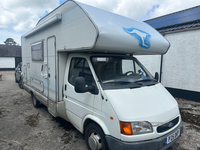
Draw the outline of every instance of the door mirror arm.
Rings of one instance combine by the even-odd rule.
[[[155,77],[154,77],[159,83],[158,79],[159,81],[159,76],[158,72],[155,72]]]
[[[94,83],[91,84],[93,85],[89,87],[89,92],[95,95],[98,95],[99,93],[99,91],[97,87]]]

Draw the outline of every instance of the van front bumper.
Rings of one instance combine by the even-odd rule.
[[[122,141],[111,136],[106,136],[106,140],[109,148],[109,150],[141,150],[164,150],[168,148],[174,144],[180,137],[183,132],[183,126],[182,121],[179,126],[175,129],[169,133],[163,136],[156,139],[144,141],[138,142],[128,142]],[[170,143],[166,145],[165,144],[165,138],[172,134],[173,133],[180,128],[180,136]]]

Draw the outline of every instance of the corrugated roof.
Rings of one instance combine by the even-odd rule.
[[[22,57],[21,48],[21,46],[10,45],[6,45],[0,44],[0,57]]]
[[[161,33],[169,32],[181,30],[189,29],[193,28],[200,27],[200,22],[198,21],[194,21],[196,22],[192,22],[178,25],[167,27],[157,29],[157,31],[159,31]]]
[[[160,32],[170,31],[177,30],[194,27],[199,26],[200,14],[200,5],[195,7],[194,7],[180,11],[166,15],[152,19],[144,21],[156,29]]]

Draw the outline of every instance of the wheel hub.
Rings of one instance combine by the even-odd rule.
[[[90,137],[88,138],[88,142],[91,149],[94,150],[100,150],[102,148],[102,144],[100,136],[96,133],[92,132],[94,133],[91,133]]]

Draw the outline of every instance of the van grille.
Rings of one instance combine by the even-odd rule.
[[[179,117],[176,118],[158,127],[157,128],[157,132],[160,133],[164,132],[174,127],[179,121]]]

